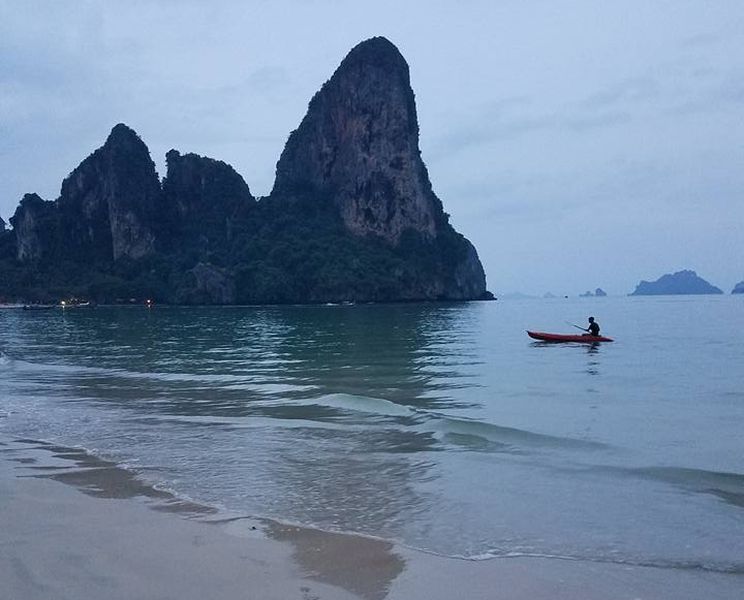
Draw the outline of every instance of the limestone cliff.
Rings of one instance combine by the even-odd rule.
[[[357,235],[374,234],[396,243],[405,229],[413,229],[434,238],[442,205],[432,193],[427,171],[420,157],[418,142],[418,125],[413,91],[410,86],[408,65],[395,46],[384,38],[378,37],[362,42],[347,55],[331,78],[311,100],[307,113],[298,129],[292,133],[278,163],[274,194],[284,194],[307,191],[332,197],[340,209],[347,229]]]
[[[256,202],[243,178],[228,164],[194,154],[181,154],[174,149],[166,153],[167,175],[163,182],[163,212],[171,221],[171,231],[165,234],[176,238],[185,237],[192,243],[213,247],[232,238],[234,222],[241,218]]]
[[[19,260],[25,262],[38,261],[51,256],[56,250],[58,234],[58,216],[55,203],[45,201],[36,194],[25,194],[10,221],[15,235],[16,243],[16,255]]]
[[[182,292],[183,296],[179,299],[184,303],[195,304],[234,304],[236,300],[235,285],[229,273],[213,265],[199,262],[189,273],[193,278],[188,287]]]
[[[0,235],[0,295],[47,300],[71,295],[106,302],[135,298],[178,303],[287,303],[351,301],[464,300],[488,298],[483,269],[474,246],[451,227],[420,156],[416,108],[407,64],[393,44],[383,38],[373,38],[355,46],[311,102],[305,117],[290,137],[278,163],[274,188],[270,196],[256,201],[242,177],[233,168],[218,160],[171,150],[167,155],[167,173],[161,186],[147,147],[134,131],[122,123],[114,127],[102,147],[91,154],[63,181],[59,199],[48,203],[35,195],[26,195],[11,221],[14,229]]]
[[[438,272],[427,273],[428,283],[409,294],[413,298],[480,298],[486,294],[485,279],[482,267],[473,246],[450,227],[440,201],[433,192],[427,170],[420,156],[418,123],[414,95],[410,85],[408,65],[396,47],[385,38],[378,37],[359,43],[346,57],[330,79],[313,98],[299,127],[290,136],[278,163],[272,197],[305,195],[331,199],[337,206],[346,229],[355,236],[373,236],[397,247],[404,235],[414,232],[422,242],[436,245],[433,255],[439,254]],[[439,239],[455,236],[456,241]]]
[[[104,145],[88,157],[63,181],[60,197],[57,202],[61,220],[62,252],[79,261],[87,257],[108,260],[125,257],[136,259],[152,254],[154,247],[153,227],[160,190],[160,183],[147,147],[132,129],[121,123],[113,128]]]

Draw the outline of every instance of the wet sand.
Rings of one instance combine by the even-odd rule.
[[[335,534],[263,520],[223,514],[148,486],[133,472],[80,451],[33,440],[0,440],[0,600],[177,599],[300,599],[429,600],[458,598],[532,600],[736,599],[744,597],[744,576],[536,558],[495,559],[477,562],[433,556],[396,546],[389,542],[351,535]]]

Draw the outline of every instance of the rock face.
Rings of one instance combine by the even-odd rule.
[[[230,276],[223,270],[218,268],[213,265],[202,263],[198,263],[190,272],[193,276],[195,280],[195,284],[191,293],[192,297],[186,299],[189,303],[214,304],[231,304],[235,303],[235,286]]]
[[[737,283],[731,293],[734,294],[744,294],[744,281]]]
[[[432,191],[427,171],[420,157],[418,142],[418,124],[413,92],[410,86],[408,65],[395,46],[384,38],[378,37],[362,42],[347,55],[331,78],[311,100],[307,113],[297,130],[292,133],[278,163],[273,194],[307,193],[332,197],[340,210],[345,226],[355,235],[373,234],[396,244],[405,229],[413,229],[429,237],[435,237],[442,210],[441,204]]]
[[[695,271],[689,270],[684,270],[671,274],[666,274],[654,282],[641,281],[631,295],[681,295],[704,294],[723,294],[722,290],[712,285],[697,275]]]
[[[121,123],[113,128],[104,145],[83,161],[63,182],[58,205],[63,236],[63,250],[76,259],[95,257],[117,260],[123,257],[137,259],[151,254],[154,249],[153,223],[155,219],[160,189],[160,183],[146,146],[133,130]]]
[[[257,201],[240,175],[232,167],[218,160],[171,150],[167,155],[167,173],[161,186],[147,147],[131,128],[116,124],[102,147],[86,158],[63,182],[59,199],[49,203],[34,195],[26,195],[11,221],[14,230],[0,234],[0,272],[13,294],[34,293],[26,299],[73,295],[103,302],[135,298],[178,303],[290,303],[343,301],[464,300],[489,298],[482,266],[473,245],[453,229],[431,184],[419,151],[416,109],[407,64],[393,44],[383,38],[373,38],[356,46],[311,101],[301,125],[290,136],[277,165],[277,176],[271,196]]]
[[[223,162],[192,154],[181,155],[177,150],[171,150],[166,154],[167,164],[167,175],[163,182],[163,194],[164,212],[170,211],[174,226],[172,233],[179,236],[185,236],[192,241],[198,238],[205,244],[214,244],[230,239],[234,220],[239,218],[243,212],[250,209],[256,202],[243,178],[229,165]]]
[[[594,292],[589,291],[589,290],[581,294],[579,294],[579,297],[606,297],[607,295],[605,291],[601,288],[596,288]]]
[[[414,95],[410,85],[408,65],[396,47],[385,38],[377,37],[360,43],[347,55],[331,78],[312,99],[302,123],[290,136],[278,163],[272,198],[310,197],[319,201],[330,200],[339,212],[345,230],[356,237],[382,241],[413,263],[426,256],[414,273],[397,270],[399,299],[469,299],[491,297],[486,290],[484,271],[474,247],[451,227],[440,201],[434,193],[419,148],[419,132]]]
[[[58,219],[57,208],[54,202],[47,202],[35,194],[25,194],[10,221],[14,231],[16,240],[16,255],[19,260],[25,262],[33,262],[49,257],[56,251],[58,234]]]
[[[465,238],[461,237],[462,243],[465,248],[465,254],[464,259],[459,262],[455,268],[454,279],[455,285],[446,292],[456,299],[464,300],[469,299],[493,299],[493,295],[486,290],[485,274],[476,250],[474,246]]]

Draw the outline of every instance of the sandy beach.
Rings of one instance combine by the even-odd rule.
[[[534,558],[467,561],[428,555],[378,540],[350,535],[330,533],[263,520],[224,514],[147,486],[133,472],[83,452],[33,440],[3,439],[0,443],[0,525],[3,533],[0,545],[0,600],[175,599],[280,599],[317,600],[353,599],[380,600],[474,598],[530,600],[551,599],[623,600],[648,599],[736,599],[744,590],[744,576]]]

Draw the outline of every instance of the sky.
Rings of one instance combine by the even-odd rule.
[[[630,293],[641,279],[654,280],[666,273],[689,268],[727,292],[744,277],[744,2],[719,0],[540,1],[532,0],[390,1],[295,0],[251,1],[130,0],[126,2],[45,0],[0,0],[0,214],[7,222],[24,193],[35,192],[50,201],[58,196],[62,179],[105,140],[115,123],[126,122],[145,141],[162,177],[169,148],[227,161],[242,175],[256,197],[270,193],[277,161],[290,132],[298,126],[312,97],[354,45],[377,34],[392,40],[408,62],[417,103],[421,150],[434,188],[456,228],[475,244],[486,272],[488,288],[496,293],[575,295],[601,286],[610,296]]]

